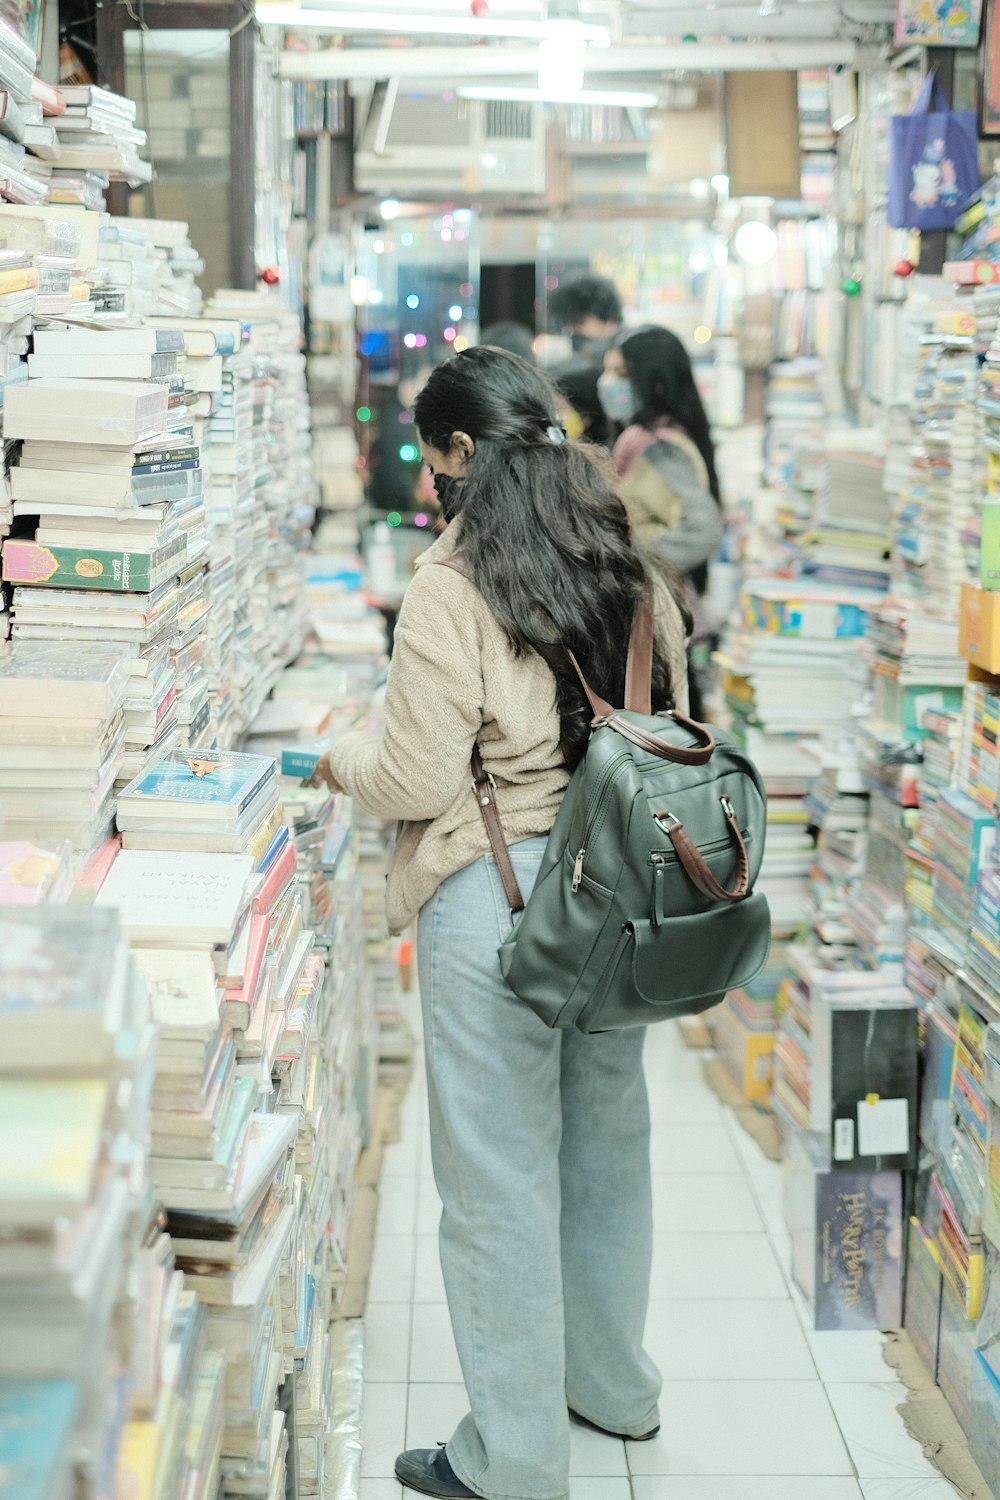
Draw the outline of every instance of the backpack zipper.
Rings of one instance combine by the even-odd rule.
[[[727,837],[711,841],[703,845],[696,845],[698,853],[705,857],[734,848],[732,839]],[[649,863],[654,866],[662,866],[678,862],[678,856],[674,850],[663,852],[655,852],[650,854]],[[745,842],[750,843],[751,836],[749,832],[744,832],[743,837]]]
[[[592,836],[596,836],[600,826],[599,818],[603,812],[612,780],[618,769],[633,757],[626,751],[611,761],[605,769],[596,791],[592,810],[585,829],[585,842],[576,855],[570,891],[575,895],[579,890],[583,880],[584,864],[588,844]]]

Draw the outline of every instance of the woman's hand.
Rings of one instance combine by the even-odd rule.
[[[326,751],[317,763],[313,773],[309,780],[309,786],[316,787],[325,784],[331,792],[336,792],[341,789],[331,769],[330,752]]]

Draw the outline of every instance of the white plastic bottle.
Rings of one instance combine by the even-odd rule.
[[[391,529],[386,522],[378,522],[373,527],[367,555],[368,589],[376,596],[393,594],[397,586],[397,572],[395,546],[393,546]]]

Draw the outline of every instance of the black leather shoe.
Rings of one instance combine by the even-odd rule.
[[[395,1466],[395,1477],[405,1486],[422,1494],[444,1500],[478,1500],[474,1492],[460,1481],[448,1461],[445,1450],[442,1446],[432,1450],[408,1450],[398,1455]]]
[[[570,1415],[573,1421],[580,1425],[607,1436],[624,1441],[642,1442],[651,1440],[657,1436],[660,1431],[660,1423],[645,1433],[637,1434],[615,1432],[600,1426],[570,1409]]]

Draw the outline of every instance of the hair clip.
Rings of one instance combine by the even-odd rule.
[[[555,445],[560,445],[566,442],[566,435],[564,430],[553,423],[546,428],[546,435],[549,441]]]

